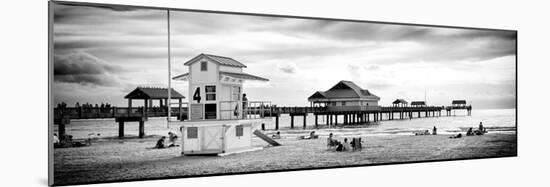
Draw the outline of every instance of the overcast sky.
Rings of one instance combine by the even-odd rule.
[[[200,53],[205,53],[230,57],[247,65],[245,72],[270,79],[268,83],[246,81],[244,91],[250,100],[269,100],[280,106],[308,105],[307,98],[317,90],[325,91],[341,80],[349,80],[379,96],[381,105],[389,105],[397,98],[408,100],[424,100],[425,92],[429,105],[449,105],[452,99],[465,99],[477,108],[515,108],[515,66],[516,36],[515,32],[458,29],[366,23],[221,14],[175,11],[171,11],[172,75],[187,73],[187,67],[182,64]],[[57,5],[54,8],[54,73],[53,95],[56,103],[63,101],[72,106],[75,102],[86,103],[108,102],[120,106],[126,106],[124,96],[138,85],[167,86],[168,73],[167,22],[167,11],[163,10]],[[175,89],[187,97],[187,82],[172,82]]]

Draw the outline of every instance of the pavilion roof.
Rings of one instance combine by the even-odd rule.
[[[167,99],[168,97],[168,90],[167,88],[147,87],[138,87],[132,91],[123,98],[128,99]],[[186,98],[178,92],[173,89],[171,89],[171,99],[175,99]]]

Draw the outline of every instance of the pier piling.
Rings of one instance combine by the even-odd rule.
[[[291,129],[295,128],[294,127],[294,116],[292,115],[290,115],[291,119]]]
[[[119,125],[118,136],[119,138],[123,138],[124,136],[124,123],[123,121],[119,121],[118,123]]]
[[[306,129],[306,118],[307,118],[305,113],[303,116],[303,129]]]
[[[144,125],[145,122],[143,121],[139,121],[139,138],[143,138],[145,134]]]
[[[318,116],[319,115],[315,114],[315,125],[316,129],[318,125]]]
[[[278,130],[279,128],[279,114],[277,114],[275,118],[275,130]]]

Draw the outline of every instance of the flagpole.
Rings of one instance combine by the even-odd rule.
[[[168,43],[167,41],[168,45],[168,99],[167,103],[168,105],[167,124],[167,128],[169,128],[169,124],[171,116],[171,89],[172,91],[171,84],[171,58],[170,39],[170,11],[171,10],[167,9],[167,17]]]

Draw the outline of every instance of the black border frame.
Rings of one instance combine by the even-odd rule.
[[[152,6],[129,5],[104,3],[82,2],[48,0],[48,31],[47,35],[48,41],[48,125],[48,186],[55,186],[82,185],[95,184],[140,181],[193,178],[202,177],[241,175],[246,174],[255,174],[297,171],[320,170],[331,169],[346,168],[403,164],[429,163],[434,162],[459,161],[468,160],[490,159],[499,158],[513,158],[519,156],[518,139],[518,108],[519,110],[518,100],[518,30],[502,29],[474,27],[458,26],[440,25],[409,23],[364,20],[318,17],[298,16],[258,13],[207,10],[199,9],[175,8]],[[53,96],[52,92],[53,76],[53,26],[54,20],[53,4],[58,4],[78,6],[112,7],[135,8],[161,10],[182,11],[191,12],[208,13],[251,16],[274,17],[282,18],[305,19],[333,21],[339,21],[361,23],[390,24],[394,25],[415,26],[443,28],[462,29],[513,32],[516,34],[515,47],[515,110],[516,156],[476,157],[452,159],[429,160],[385,163],[369,164],[362,164],[342,166],[319,167],[313,168],[285,169],[281,169],[265,171],[258,171],[196,175],[169,177],[160,177],[141,179],[126,179],[107,181],[84,183],[68,183],[59,185],[54,183],[54,164],[52,139],[53,129]]]

